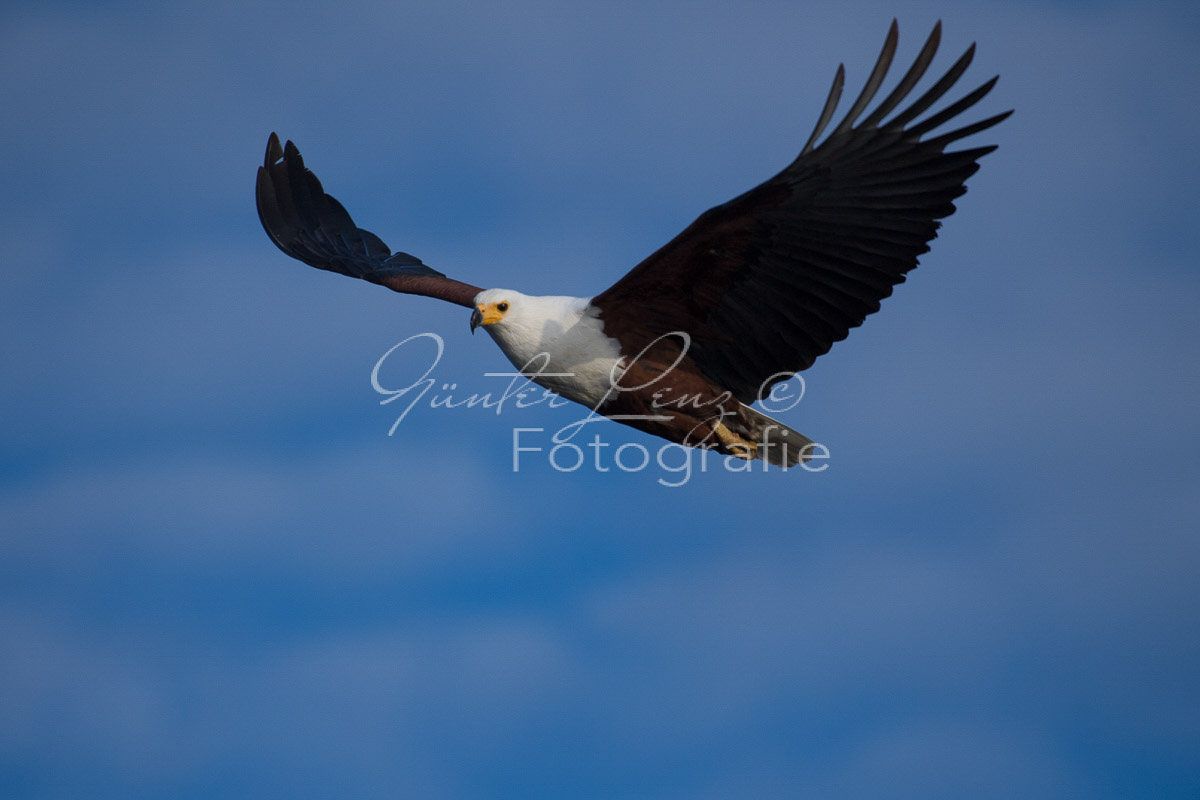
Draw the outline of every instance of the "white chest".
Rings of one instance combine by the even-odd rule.
[[[515,319],[506,319],[504,324],[488,326],[489,332],[513,365],[529,376],[533,382],[576,402],[595,408],[611,393],[613,382],[621,376],[621,356],[617,341],[604,334],[602,323],[588,304],[588,298],[527,297],[538,302]]]

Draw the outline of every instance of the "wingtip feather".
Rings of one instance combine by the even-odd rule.
[[[278,162],[283,155],[278,136],[275,132],[271,132],[267,143],[263,167],[269,167],[273,164]]]

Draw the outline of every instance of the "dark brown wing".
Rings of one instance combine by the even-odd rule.
[[[278,137],[273,133],[269,136],[264,163],[258,170],[256,192],[258,214],[265,230],[275,244],[286,254],[315,267],[366,280],[400,292],[434,297],[472,308],[474,296],[482,289],[449,278],[425,265],[417,257],[401,252],[395,253],[375,234],[357,227],[340,203],[324,191],[318,178],[305,167],[300,152],[290,140],[281,149]]]
[[[996,148],[990,145],[946,154],[945,147],[955,140],[998,124],[1010,111],[922,141],[922,137],[975,104],[993,88],[995,78],[943,110],[917,123],[912,122],[950,89],[971,62],[974,44],[927,93],[885,123],[880,122],[904,100],[931,63],[941,37],[939,21],[911,68],[881,104],[855,126],[882,83],[896,48],[897,26],[894,20],[869,81],[845,118],[817,148],[813,146],[830,121],[840,97],[844,73],[841,66],[817,125],[798,157],[779,174],[746,193],[701,215],[694,223],[595,299],[608,334],[617,337],[625,353],[638,352],[652,339],[672,331],[685,331],[692,337],[691,357],[704,374],[746,403],[765,395],[772,384],[808,367],[880,307],[880,303],[918,262],[943,219],[954,211],[952,200],[965,192],[964,181],[978,169],[977,160]]]

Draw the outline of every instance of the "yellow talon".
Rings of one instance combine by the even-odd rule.
[[[749,461],[756,457],[757,447],[756,443],[746,440],[726,427],[721,421],[717,420],[712,425],[713,431],[726,450],[732,455],[738,458]]]

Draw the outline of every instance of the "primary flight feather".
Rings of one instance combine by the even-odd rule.
[[[268,236],[287,254],[312,266],[377,283],[402,293],[434,297],[472,309],[471,328],[484,327],[515,366],[539,384],[615,420],[672,441],[788,467],[810,456],[811,440],[750,407],[779,382],[808,367],[872,313],[915,266],[978,164],[995,145],[945,152],[948,144],[1001,122],[1011,110],[934,136],[927,136],[974,105],[994,87],[995,77],[937,113],[921,118],[962,76],[974,56],[973,44],[933,86],[892,117],[930,66],[941,39],[938,22],[911,67],[887,97],[862,119],[888,73],[899,35],[894,20],[873,72],[847,114],[822,141],[840,99],[845,74],[841,65],[813,132],[795,160],[769,180],[706,213],[610,287],[592,298],[526,295],[509,289],[484,289],[446,277],[410,254],[392,251],[377,235],[359,228],[304,163],[297,148],[271,134],[256,186],[257,211]]]

